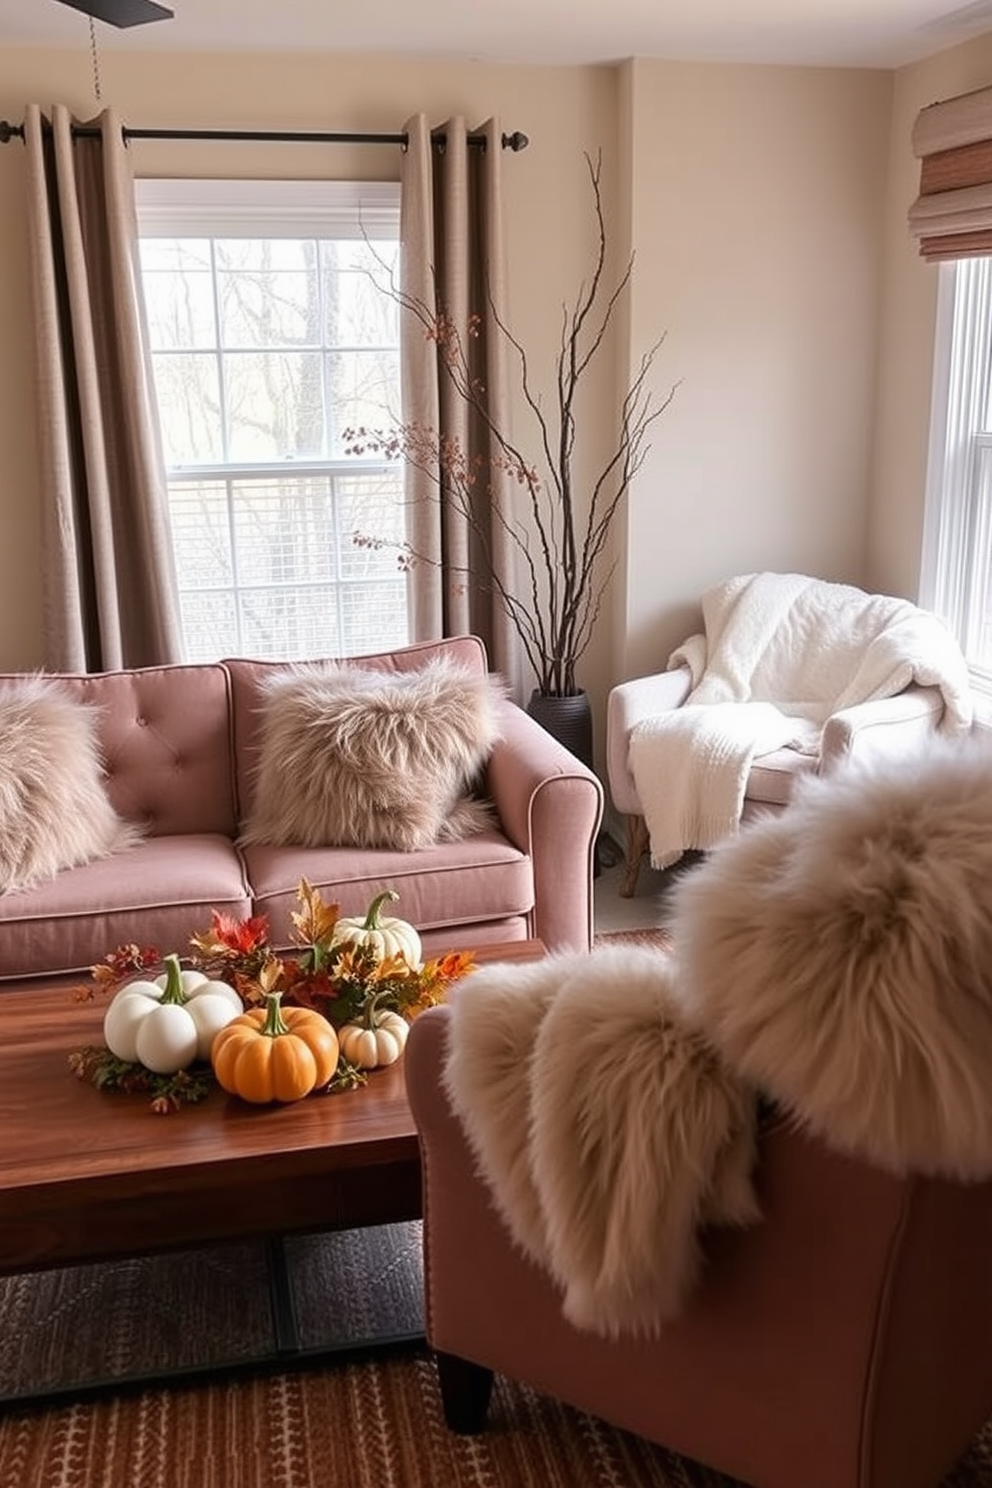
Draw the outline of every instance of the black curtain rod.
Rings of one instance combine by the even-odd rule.
[[[274,131],[251,131],[160,129],[146,129],[122,127],[123,140],[139,139],[201,140],[349,144],[391,144],[405,147],[408,142],[408,134],[314,132]],[[529,142],[528,137],[519,131],[501,135],[502,148],[517,152],[526,148]],[[0,119],[0,143],[5,144],[14,138],[24,138],[24,126]],[[73,125],[72,130],[73,137],[98,137],[101,131],[95,126]],[[484,146],[486,137],[482,134],[468,134],[470,145]],[[442,146],[445,142],[445,134],[441,131],[432,134],[432,141]]]

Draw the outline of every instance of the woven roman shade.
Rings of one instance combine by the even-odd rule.
[[[929,262],[992,254],[992,86],[925,107],[917,116],[912,135],[913,152],[921,161],[920,193],[909,212],[909,227],[919,241],[920,254]]]

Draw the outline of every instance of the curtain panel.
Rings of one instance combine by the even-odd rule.
[[[474,632],[485,640],[491,664],[516,692],[520,672],[515,632],[499,590],[514,593],[513,548],[506,525],[512,493],[499,461],[500,445],[493,431],[508,429],[508,404],[503,331],[505,284],[501,191],[502,130],[494,119],[479,127],[485,146],[469,146],[466,120],[457,117],[438,127],[445,144],[436,143],[424,114],[405,123],[408,140],[401,166],[401,381],[404,425],[432,431],[438,445],[479,475],[471,482],[453,481],[441,462],[406,461],[405,476],[411,550],[418,556],[410,573],[412,633],[420,641]],[[467,401],[449,370],[448,356],[456,345],[477,396]]]
[[[99,137],[77,137],[67,108],[55,106],[48,124],[38,105],[28,105],[24,126],[28,173],[28,224],[35,328],[42,510],[44,664],[49,670],[94,671],[168,663],[181,659],[181,630],[168,520],[167,490],[142,293],[132,174],[119,118],[110,110],[98,118]]]
[[[914,153],[921,161],[920,192],[909,213],[910,230],[919,241],[919,253],[928,261],[935,262],[992,254],[992,86],[930,105],[919,113],[911,136]]]

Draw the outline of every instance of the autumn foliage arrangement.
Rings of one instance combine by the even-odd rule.
[[[419,935],[409,923],[383,913],[383,904],[398,897],[390,889],[375,897],[364,917],[344,917],[336,903],[325,904],[318,890],[302,878],[297,891],[298,909],[292,913],[292,944],[283,950],[273,946],[266,915],[240,920],[213,910],[209,926],[191,934],[186,962],[188,970],[232,987],[259,1028],[281,1026],[279,1009],[305,1009],[327,1021],[335,1031],[340,1053],[331,1077],[314,1087],[331,1092],[364,1084],[369,1070],[395,1059],[402,1050],[408,1023],[426,1008],[443,1001],[449,987],[474,968],[471,952],[454,952],[422,961]],[[70,1066],[78,1076],[101,1088],[150,1093],[155,1110],[164,1112],[201,1099],[216,1085],[216,1074],[204,1060],[168,1073],[157,1073],[136,1061],[120,1059],[108,1048],[89,1047],[70,1054]],[[91,970],[91,984],[76,991],[77,999],[91,1001],[98,994],[117,996],[173,959],[153,946],[119,945]]]

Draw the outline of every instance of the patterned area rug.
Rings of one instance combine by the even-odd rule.
[[[734,1488],[732,1480],[498,1377],[487,1432],[475,1437],[456,1437],[444,1424],[434,1367],[424,1348],[416,1345],[289,1370],[249,1373],[219,1363],[209,1380],[111,1392],[99,1398],[51,1406],[8,1405],[0,1416],[0,1488],[384,1488],[721,1488]],[[6,1387],[65,1378],[67,1365],[85,1371],[107,1348],[120,1368],[155,1357],[162,1362],[246,1354],[250,1341],[265,1347],[265,1286],[258,1257],[234,1248],[3,1282],[3,1323],[0,1347]],[[400,1310],[416,1321],[420,1302],[419,1226],[409,1224],[346,1237],[306,1241],[293,1259],[294,1292],[311,1341],[355,1321],[358,1333]],[[944,1488],[992,1488],[992,1426],[946,1480]]]
[[[664,952],[670,952],[673,948],[672,939],[665,930],[658,928],[641,928],[597,933],[594,938],[594,945],[627,944],[654,948]]]

